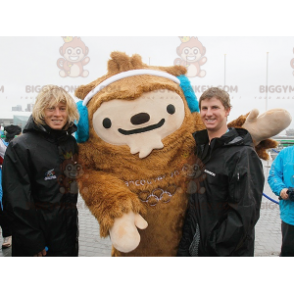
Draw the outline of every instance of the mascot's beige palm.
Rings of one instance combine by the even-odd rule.
[[[192,192],[197,189],[202,178],[198,176],[202,166],[193,156],[194,145],[193,132],[204,128],[197,112],[191,113],[182,88],[172,79],[187,72],[183,66],[161,67],[152,67],[142,63],[140,55],[129,56],[119,52],[113,52],[108,63],[108,73],[89,84],[80,87],[75,91],[78,98],[87,100],[89,127],[89,139],[79,145],[80,159],[84,173],[79,179],[80,192],[87,205],[100,224],[100,234],[103,238],[110,234],[113,246],[112,256],[175,256],[179,242],[188,199],[187,191]],[[262,129],[257,130],[260,123],[254,114],[246,123],[246,116],[242,116],[230,125],[240,127],[245,123],[248,130],[252,126],[253,133],[258,135],[258,154],[262,159],[267,159],[266,149],[276,147],[276,142],[268,139],[288,126],[291,120],[289,114],[283,110],[273,110],[262,118]],[[169,77],[146,74],[134,75],[132,71],[140,69],[154,70],[161,73],[168,73]],[[107,87],[97,92],[94,89],[105,81],[111,81]],[[127,74],[123,79],[116,79],[122,72]],[[275,116],[275,124],[270,123]],[[264,119],[268,121],[264,128]]]

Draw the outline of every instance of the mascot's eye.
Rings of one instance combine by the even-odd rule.
[[[68,171],[71,171],[72,170],[72,166],[69,165],[67,168]]]
[[[69,48],[67,51],[68,54],[71,54],[72,52],[71,48],[70,50]]]
[[[188,48],[187,50],[186,48],[184,51],[185,54],[188,54],[189,52]]]
[[[110,119],[109,118],[105,118],[103,121],[103,124],[104,128],[109,129],[110,128],[112,124]]]
[[[79,49],[75,52],[78,54],[82,53],[81,52],[81,50]]]
[[[196,50],[195,48],[193,52],[195,53],[193,54],[195,54],[199,53],[198,52],[197,48]]]
[[[167,112],[170,114],[174,114],[175,113],[175,109],[174,105],[170,104],[167,106]]]

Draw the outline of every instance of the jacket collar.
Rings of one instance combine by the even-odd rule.
[[[207,130],[199,131],[193,134],[196,144],[195,154],[202,160],[203,164],[206,164],[210,160],[213,150],[222,147],[237,145],[243,145],[254,146],[252,140],[251,136],[247,130],[239,128],[238,129],[230,128],[229,131],[219,138],[213,138],[209,146],[209,139]]]
[[[229,131],[219,138],[215,138],[211,140],[211,145],[216,147],[216,146],[237,145],[243,145],[254,146],[253,143],[251,136],[247,130],[242,128],[230,128]],[[202,145],[207,144],[209,143],[209,139],[207,130],[205,129],[206,130],[199,131],[193,134],[193,136],[195,140],[197,145]]]
[[[65,135],[70,135],[76,131],[77,129],[76,125],[74,124],[70,126],[67,130],[55,130],[51,129],[47,124],[38,126],[34,121],[31,114],[31,116],[29,118],[27,123],[23,131],[23,133],[30,132],[34,132],[43,133],[43,134],[48,136],[57,138],[67,136]]]

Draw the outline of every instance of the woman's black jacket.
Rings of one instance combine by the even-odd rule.
[[[63,251],[75,245],[78,237],[78,217],[76,205],[78,193],[74,173],[70,173],[66,170],[70,165],[73,169],[77,164],[76,160],[78,149],[75,139],[71,134],[76,130],[75,124],[66,131],[55,131],[46,126],[38,127],[30,116],[22,135],[14,139],[7,148],[3,165],[3,199],[4,209],[13,217],[13,252],[20,252],[24,255],[33,256],[42,250],[47,246],[49,251]],[[67,167],[63,163],[68,163]]]
[[[195,182],[194,191],[190,191],[189,205],[183,230],[183,234],[178,251],[178,256],[252,256],[254,252],[254,227],[259,218],[264,182],[264,176],[262,164],[254,148],[250,134],[244,129],[232,129],[219,138],[214,138],[209,146],[207,130],[193,133],[196,143],[196,153],[198,158],[199,172],[193,180]]]

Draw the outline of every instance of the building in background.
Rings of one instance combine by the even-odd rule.
[[[294,129],[287,129],[286,131],[286,135],[289,136],[294,136]]]
[[[20,114],[13,115],[13,124],[16,125],[20,126],[22,130],[23,130],[27,122],[29,117],[32,114],[29,112],[23,112]]]
[[[0,118],[0,125],[3,126],[9,125],[13,124],[13,115],[10,113],[6,113],[8,114],[1,115]]]
[[[29,112],[33,112],[32,111],[34,104],[30,103],[32,104],[27,104],[27,106],[25,110],[25,111]]]
[[[28,103],[24,111],[22,105],[17,105],[12,107],[12,111],[5,114],[2,114],[0,117],[0,125],[4,127],[5,126],[13,124],[16,125],[20,126],[22,129],[24,128],[32,111],[34,104],[32,103]]]
[[[22,111],[22,106],[20,105],[16,105],[18,106],[13,106],[12,109],[12,111]]]

